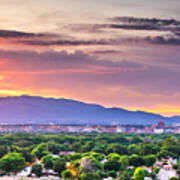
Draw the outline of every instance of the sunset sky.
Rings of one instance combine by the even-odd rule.
[[[38,95],[48,97],[53,97],[57,98],[61,97],[74,99],[90,103],[97,103],[109,107],[120,107],[132,110],[143,110],[158,113],[169,116],[172,115],[180,115],[180,4],[180,0],[102,0],[0,0],[0,96]]]

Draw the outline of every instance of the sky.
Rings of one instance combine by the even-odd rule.
[[[119,107],[131,110],[142,110],[150,112],[159,113],[166,116],[180,115],[180,12],[180,0],[132,0],[40,0],[0,0],[0,96],[38,95],[39,96],[59,98],[66,98],[78,100],[90,103],[95,103],[103,105],[107,107]]]

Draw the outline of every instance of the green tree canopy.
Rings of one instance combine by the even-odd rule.
[[[16,174],[26,167],[26,162],[24,158],[23,158],[21,154],[17,153],[9,153],[7,154],[0,159],[0,170],[3,172],[7,173],[11,173]]]
[[[156,161],[156,156],[154,155],[148,155],[143,157],[144,164],[148,167],[149,167],[153,166]]]
[[[144,169],[140,168],[136,168],[136,169],[133,176],[134,178],[134,180],[144,180],[145,174]]]
[[[37,177],[41,177],[42,175],[42,171],[43,169],[41,164],[36,164],[32,165],[31,173],[36,175]]]
[[[66,162],[59,158],[55,160],[53,164],[53,170],[57,173],[58,173],[60,177],[63,170],[64,171],[66,168]]]
[[[48,147],[46,143],[42,143],[40,144],[35,148],[33,149],[31,153],[33,157],[34,156],[38,158],[39,159],[40,159],[44,156],[48,154]]]

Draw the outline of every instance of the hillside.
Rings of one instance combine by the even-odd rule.
[[[19,97],[10,97],[0,98],[0,123],[7,123],[28,124],[32,123],[37,124],[46,124],[50,123],[61,124],[110,124],[114,123],[127,124],[137,124],[141,125],[152,124],[156,123],[160,120],[164,120],[166,124],[170,124],[180,122],[180,116],[172,117],[164,117],[160,115],[156,114],[149,113],[141,111],[130,111],[120,108],[106,108],[102,106],[94,104],[89,104],[73,100],[67,99],[59,99],[47,98],[32,96],[21,96]]]

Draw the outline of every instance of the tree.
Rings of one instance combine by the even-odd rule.
[[[21,154],[17,153],[9,153],[7,154],[0,159],[0,170],[5,173],[13,173],[15,175],[26,167],[26,162],[24,158],[23,158]]]
[[[117,175],[116,171],[112,170],[108,172],[108,177],[116,178],[117,176]]]
[[[59,158],[55,160],[53,164],[53,170],[57,173],[58,173],[60,177],[63,170],[64,171],[66,168],[66,162]]]
[[[166,150],[162,149],[164,150],[161,150],[161,151],[157,153],[157,158],[159,159],[163,159],[161,158],[167,159],[169,157],[178,158],[177,154],[175,154]]]
[[[92,141],[88,141],[85,143],[86,144],[81,147],[81,152],[86,152],[91,151],[94,146],[94,142]]]
[[[40,159],[44,156],[48,154],[48,147],[46,143],[42,143],[40,144],[35,148],[33,149],[31,153],[32,155],[33,156],[38,158],[39,159]]]
[[[98,143],[98,145],[97,143],[93,149],[93,151],[99,153],[103,153],[104,154],[105,153],[105,149],[106,149],[105,145],[101,144]]]
[[[73,179],[74,178],[72,174],[72,170],[68,169],[67,169],[63,171],[62,174],[62,178],[65,179]]]
[[[41,177],[42,175],[42,171],[43,169],[41,164],[35,164],[32,166],[31,173],[36,175],[37,177]]]
[[[9,150],[8,146],[6,145],[1,145],[0,148],[0,158],[7,154]]]
[[[133,175],[133,172],[135,172],[131,169],[125,169],[127,170],[122,170],[124,171],[120,172],[120,176],[119,180],[130,180],[132,175]]]
[[[105,162],[104,165],[104,169],[108,171],[113,171],[111,170],[118,171],[120,168],[120,162],[116,160],[109,160]]]
[[[153,166],[156,161],[156,156],[154,155],[148,155],[143,157],[144,163],[147,167],[149,167]]]
[[[155,150],[154,145],[145,143],[141,143],[139,147],[139,154],[143,156],[146,155],[152,154],[156,153],[156,148]]]
[[[129,161],[130,165],[137,167],[142,165],[143,163],[143,159],[138,155],[134,154],[131,156],[130,157]]]
[[[98,170],[102,170],[103,168],[101,163],[99,163],[99,162],[96,158],[89,156],[82,158],[81,163],[81,170],[84,172],[94,172]]]
[[[54,143],[50,142],[49,144],[48,142],[48,151],[52,152],[52,154],[59,154],[60,151],[65,151],[69,150],[67,145]]]
[[[131,143],[131,144],[135,144],[143,142],[142,138],[137,136],[133,137],[132,136]]]
[[[116,143],[112,144],[109,144],[106,150],[107,155],[108,154],[112,153],[116,153],[122,155],[123,155],[127,154],[127,150],[126,146]]]
[[[101,180],[101,177],[97,174],[99,173],[90,172],[86,172],[88,173],[82,173],[80,176],[80,180]]]
[[[106,178],[107,178],[107,174],[103,171],[105,170],[99,170],[95,173],[99,175],[101,179]]]
[[[120,161],[119,161],[121,164],[121,169],[126,169],[129,164],[129,157],[126,155],[124,155],[120,157]]]
[[[84,152],[83,157],[88,156],[95,158],[99,161],[103,161],[101,160],[105,159],[105,155],[101,153],[91,152],[87,152],[89,153],[85,153]]]
[[[44,164],[44,167],[47,169],[52,169],[53,165],[53,161],[54,159],[52,155],[47,155],[43,157],[42,160]]]
[[[75,153],[68,155],[69,160],[71,161],[78,160],[82,158],[82,154],[80,153]]]
[[[168,180],[179,180],[179,179],[175,177],[172,177]]]
[[[144,180],[145,174],[144,169],[140,168],[136,168],[136,169],[133,176],[134,178],[134,180]]]
[[[116,161],[120,160],[121,156],[119,154],[115,153],[112,153],[108,155],[108,159],[111,160],[118,160]]]
[[[132,144],[128,146],[127,150],[129,155],[136,154],[138,154],[139,150],[138,151],[139,147],[139,146],[135,144]]]

